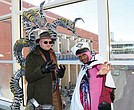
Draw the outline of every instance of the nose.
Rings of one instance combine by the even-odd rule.
[[[82,56],[80,56],[79,59],[82,60],[85,58]]]

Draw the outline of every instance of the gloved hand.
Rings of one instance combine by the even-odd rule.
[[[63,65],[59,65],[59,68],[57,70],[57,77],[59,78],[63,78],[66,68],[65,65],[61,66]]]
[[[111,110],[111,104],[110,104],[107,102],[101,102],[98,107],[98,110]]]
[[[50,62],[44,62],[42,66],[41,65],[41,70],[43,74],[46,73],[48,73],[53,72],[56,67],[56,64],[53,64],[52,61],[48,61]]]

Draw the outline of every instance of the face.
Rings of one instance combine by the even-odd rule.
[[[39,44],[42,49],[46,50],[50,50],[50,49],[52,46],[52,42],[51,38],[48,38],[44,39],[40,39]]]
[[[88,63],[89,59],[87,54],[80,54],[78,55],[77,55],[80,61],[85,64]]]

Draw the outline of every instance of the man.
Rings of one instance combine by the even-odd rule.
[[[25,76],[27,83],[28,81],[27,92],[27,103],[30,99],[34,98],[38,103],[42,105],[46,104],[50,104],[54,106],[54,110],[62,110],[62,105],[59,90],[57,80],[58,78],[62,78],[64,76],[65,70],[65,65],[59,67],[57,66],[57,62],[55,54],[52,48],[54,41],[51,37],[49,33],[49,31],[43,31],[39,36],[40,38],[35,41],[38,43],[38,44],[34,50],[27,55],[26,60],[26,71]]]
[[[111,65],[103,60],[99,55],[93,55],[91,51],[90,50],[89,44],[86,42],[79,42],[71,48],[71,49],[75,56],[76,55],[83,64],[83,66],[82,66],[78,77],[77,80],[76,86],[72,97],[70,110],[111,110],[112,107],[111,106],[112,101],[110,95],[115,87],[113,80],[109,71],[112,70]]]

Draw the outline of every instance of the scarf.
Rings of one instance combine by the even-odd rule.
[[[51,74],[52,76],[52,81],[53,79],[52,83],[53,91],[52,97],[53,105],[55,110],[62,110],[62,104],[60,94],[59,87],[57,81],[56,68],[55,71]],[[57,65],[57,61],[55,56],[53,52],[55,52],[51,49],[48,51],[40,51],[41,54],[43,59],[44,59],[44,61],[50,60],[49,59],[53,61],[53,63],[56,63]],[[45,53],[50,54],[48,55],[44,55]]]
[[[89,83],[89,79],[90,77],[88,73],[86,73],[83,77],[81,82],[80,85],[80,97],[82,105],[84,109],[85,110],[90,110],[90,92],[89,88],[90,84]]]

